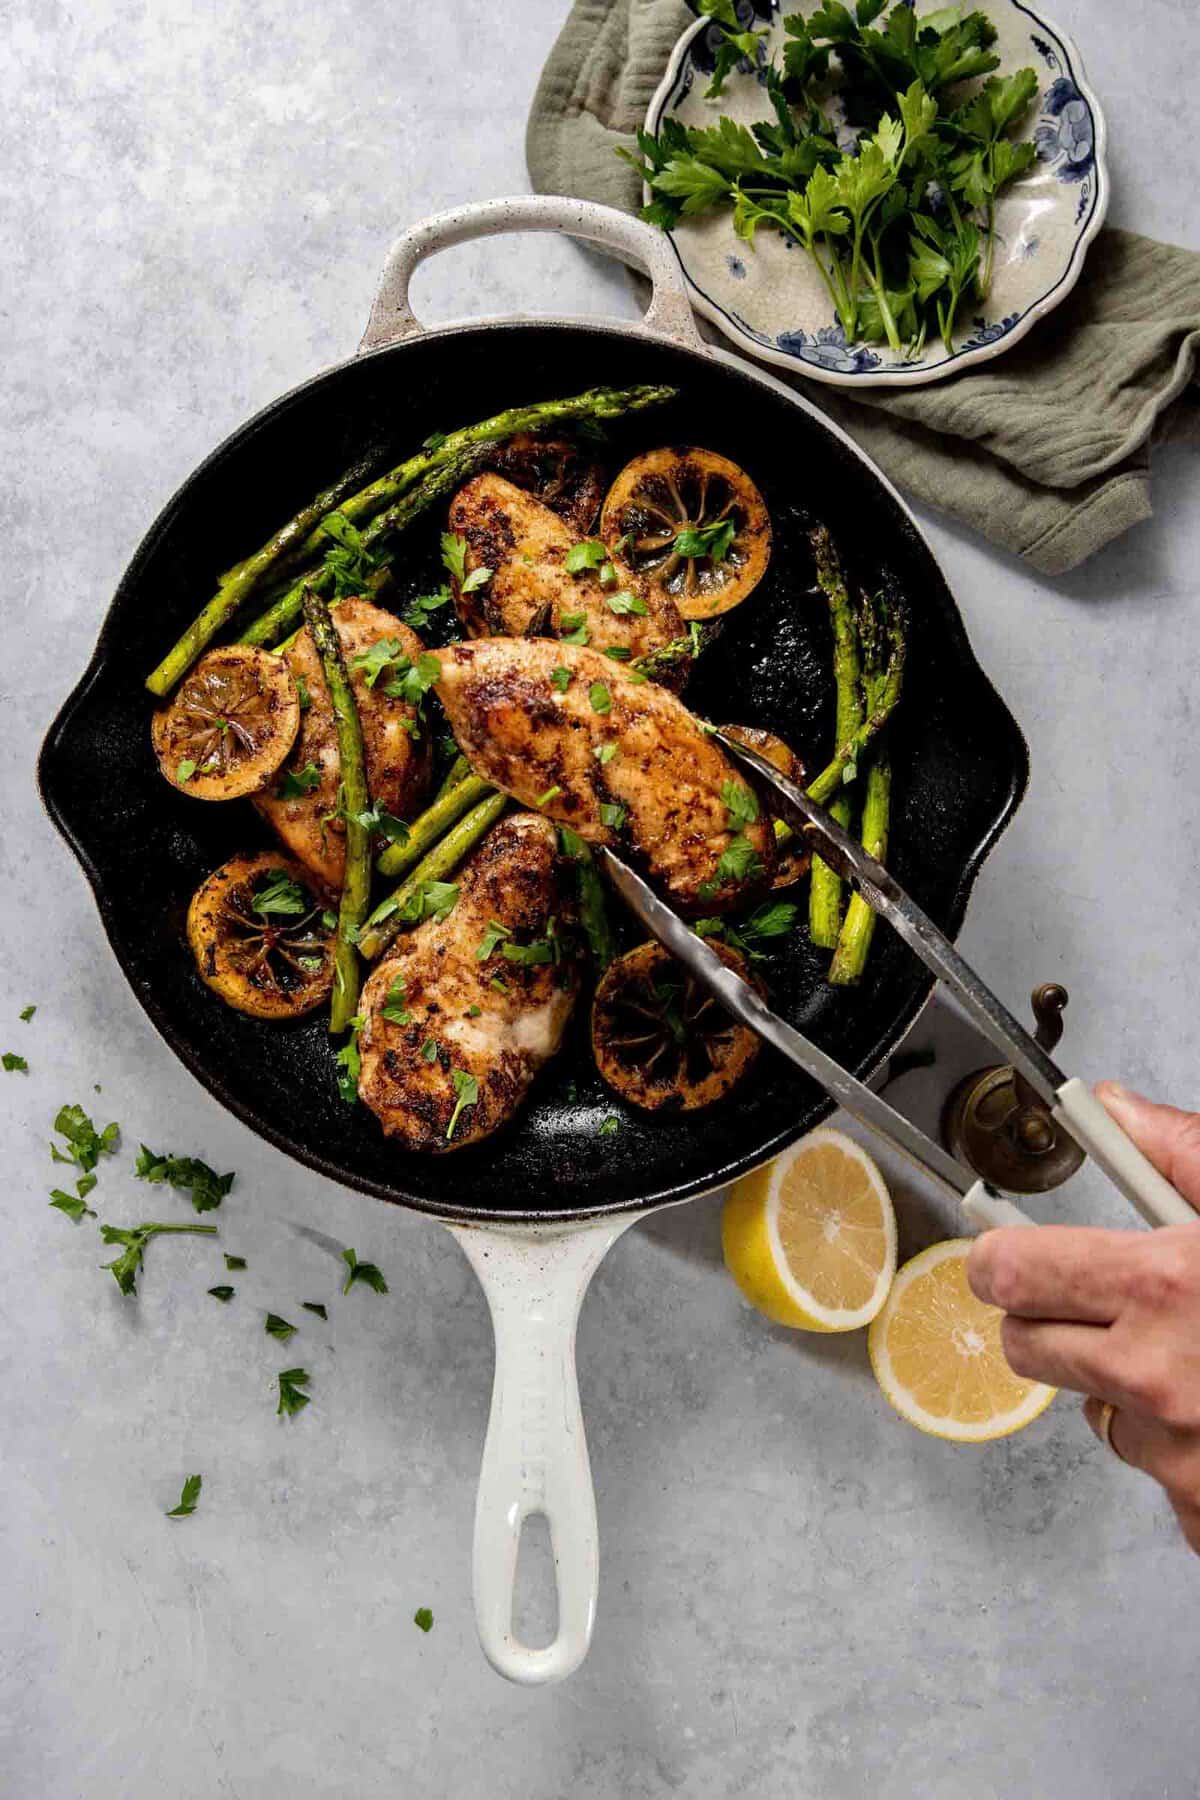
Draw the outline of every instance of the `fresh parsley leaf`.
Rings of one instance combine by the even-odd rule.
[[[328,1318],[327,1308],[323,1303],[307,1302],[301,1302],[303,1309],[307,1310],[324,1320]]]
[[[620,831],[625,823],[626,815],[626,806],[611,802],[605,802],[600,805],[600,817],[602,824],[614,831]]]
[[[494,989],[502,993],[509,993],[508,985],[501,976],[497,975],[490,978],[489,985]]]
[[[429,1037],[421,1044],[420,1055],[430,1066],[438,1061],[438,1045],[436,1039]]]
[[[232,1286],[227,1284],[223,1284],[211,1287],[207,1290],[208,1294],[226,1304],[234,1297],[236,1289]]]
[[[612,704],[610,689],[603,682],[593,682],[589,688],[589,701],[594,712],[601,715],[610,713]]]
[[[442,562],[449,573],[461,586],[466,579],[465,560],[468,549],[466,538],[447,532],[442,534],[440,542]]]
[[[252,899],[252,909],[263,916],[291,916],[302,915],[310,909],[301,887],[283,869],[273,868],[267,872]]]
[[[135,1176],[153,1183],[166,1183],[179,1190],[188,1191],[195,1210],[202,1213],[217,1208],[231,1189],[236,1178],[234,1171],[220,1176],[206,1163],[197,1158],[155,1153],[142,1143],[135,1166]]]
[[[478,1083],[475,1076],[455,1068],[452,1072],[452,1080],[456,1097],[456,1103],[450,1118],[446,1133],[447,1140],[452,1139],[461,1114],[466,1108],[474,1106],[478,1099]],[[513,946],[505,945],[506,955]]]
[[[188,782],[195,773],[197,765],[193,759],[184,758],[179,761],[176,770],[176,778],[179,783],[184,784]]]
[[[334,1057],[337,1070],[337,1083],[340,1096],[345,1103],[353,1105],[358,1099],[358,1082],[361,1070],[361,1056],[359,1048],[359,1036],[364,1020],[361,1014],[350,1019],[347,1039]]]
[[[298,1329],[280,1316],[272,1312],[267,1312],[264,1329],[265,1333],[286,1344]]]
[[[202,1477],[199,1473],[187,1477],[183,1484],[179,1503],[164,1515],[170,1518],[189,1516],[194,1514],[202,1486]]]
[[[233,1255],[226,1253],[223,1260],[228,1271],[235,1271],[243,1270],[248,1266],[244,1257]]]
[[[559,635],[563,642],[584,647],[588,644],[590,635],[586,620],[586,615],[582,612],[572,612],[568,613],[560,613],[558,621]]]
[[[573,574],[592,569],[598,569],[608,561],[609,552],[604,542],[597,538],[576,543],[567,553],[563,565],[566,572]]]
[[[294,671],[293,676],[297,690],[299,705],[302,713],[307,711],[311,705],[311,697],[304,674]]]
[[[67,1194],[63,1189],[56,1188],[50,1191],[50,1205],[62,1212],[78,1225],[85,1216],[96,1216],[93,1209],[87,1206],[84,1197]]]
[[[511,936],[510,928],[493,919],[489,919],[486,931],[476,951],[477,960],[484,961],[492,954],[501,940]]]
[[[601,1121],[597,1128],[596,1136],[604,1136],[616,1134],[620,1130],[621,1122],[619,1118],[613,1115],[609,1115]]]
[[[502,945],[502,955],[513,964],[527,967],[547,964],[557,960],[554,944],[548,939],[540,939],[524,945],[508,941]]]
[[[444,585],[433,592],[415,598],[401,615],[405,623],[414,629],[420,631],[428,627],[431,614],[451,603],[452,595],[448,586]]]
[[[31,1004],[24,1007],[20,1012],[19,1017],[22,1022],[28,1022],[32,1020],[35,1014],[37,1009],[36,1005]]]
[[[737,530],[736,523],[733,519],[727,518],[709,524],[686,528],[677,534],[674,547],[675,553],[682,557],[692,559],[706,559],[715,564],[728,558]]]
[[[350,659],[349,667],[353,671],[361,672],[366,686],[372,690],[384,672],[394,665],[410,666],[410,662],[399,639],[384,637],[374,642],[364,651]]]
[[[277,1416],[285,1414],[292,1417],[309,1404],[311,1396],[301,1390],[310,1384],[311,1378],[307,1371],[302,1368],[292,1368],[278,1373],[279,1403],[277,1409]]]
[[[648,610],[646,601],[640,596],[629,590],[623,590],[605,596],[605,601],[610,610],[617,616],[632,615],[645,616]]]
[[[380,1269],[371,1262],[359,1261],[354,1250],[347,1247],[343,1252],[343,1260],[347,1263],[348,1272],[343,1289],[344,1294],[349,1292],[352,1285],[358,1282],[364,1283],[378,1293],[383,1294],[389,1292],[387,1283]]]
[[[28,1062],[24,1057],[14,1052],[4,1052],[0,1057],[0,1061],[7,1072],[28,1072]]]
[[[284,799],[301,797],[319,786],[321,778],[320,772],[316,765],[310,761],[302,770],[285,770],[275,790],[276,797]]]
[[[381,1014],[384,1019],[392,1023],[403,1026],[411,1022],[412,1015],[406,1004],[406,982],[403,974],[398,974],[390,985]]]
[[[427,1633],[431,1630],[434,1622],[432,1610],[427,1607],[419,1607],[414,1614],[414,1623],[422,1632]]]
[[[87,1114],[77,1105],[64,1105],[57,1114],[54,1123],[54,1131],[66,1140],[67,1146],[66,1154],[51,1144],[51,1154],[55,1161],[77,1164],[81,1171],[88,1172],[95,1168],[101,1155],[113,1155],[119,1141],[119,1127],[114,1121],[98,1132]]]
[[[550,680],[555,689],[560,693],[565,692],[572,679],[572,671],[565,667],[559,666],[551,671]]]
[[[466,1011],[467,1018],[475,1018],[481,1016],[482,1012],[482,1008],[477,1004],[472,1004]]]
[[[417,923],[430,917],[440,922],[449,916],[457,903],[459,892],[458,884],[428,880],[410,895],[400,909],[400,917],[406,923]]]
[[[742,783],[731,780],[724,782],[721,791],[729,829],[737,833],[747,825],[758,821],[760,812],[757,796],[751,788]]]
[[[619,747],[617,743],[613,742],[596,746],[593,751],[593,756],[602,766],[606,765],[616,756]]]
[[[629,662],[632,656],[630,647],[614,645],[605,648],[604,653],[609,659],[622,663]]]

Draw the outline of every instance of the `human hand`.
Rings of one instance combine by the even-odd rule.
[[[1084,1413],[1092,1429],[1100,1436],[1104,1402],[1114,1406],[1108,1441],[1124,1461],[1150,1475],[1165,1489],[1190,1547],[1200,1555],[1200,1217],[1197,1223],[1148,1232],[1050,1226],[1037,1229],[1007,1228],[986,1232],[975,1242],[967,1261],[968,1282],[979,1299],[1005,1309],[1001,1336],[1006,1356],[1016,1374],[1085,1394]],[[1177,1190],[1200,1212],[1200,1115],[1154,1103],[1105,1082],[1096,1091],[1108,1111]]]

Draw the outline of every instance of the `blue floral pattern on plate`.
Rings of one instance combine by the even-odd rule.
[[[821,328],[811,335],[800,329],[777,334],[775,341],[778,348],[808,364],[845,374],[859,374],[880,365],[881,357],[867,346],[848,344],[844,330],[839,324]]]
[[[1092,172],[1095,160],[1095,133],[1091,110],[1072,79],[1064,76],[1054,82],[1042,99],[1042,118],[1034,133],[1034,141],[1040,160],[1054,165],[1059,181],[1081,183]]]

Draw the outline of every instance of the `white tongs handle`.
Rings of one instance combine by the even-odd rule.
[[[1086,1084],[1078,1078],[1070,1078],[1058,1090],[1052,1114],[1150,1225],[1161,1226],[1196,1223],[1197,1213],[1135,1145]]]

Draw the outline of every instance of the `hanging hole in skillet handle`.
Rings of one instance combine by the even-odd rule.
[[[423,261],[445,248],[481,237],[513,232],[560,232],[585,239],[645,271],[653,290],[642,326],[688,349],[706,351],[695,323],[677,257],[667,237],[657,229],[615,209],[563,196],[523,196],[470,204],[429,218],[404,233],[390,250],[359,352],[378,349],[420,334],[424,330],[409,304],[409,287],[414,272]]]
[[[576,1377],[575,1336],[580,1307],[592,1276],[611,1244],[633,1220],[629,1215],[557,1228],[448,1226],[477,1274],[489,1304],[495,1335],[495,1375],[475,1513],[473,1575],[477,1627],[483,1652],[499,1674],[521,1685],[543,1685],[563,1679],[577,1668],[588,1652],[594,1624],[598,1585],[598,1537],[595,1502]],[[516,1638],[513,1616],[519,1549],[525,1521],[542,1516],[548,1529],[557,1591],[558,1630],[551,1644],[535,1649]]]

